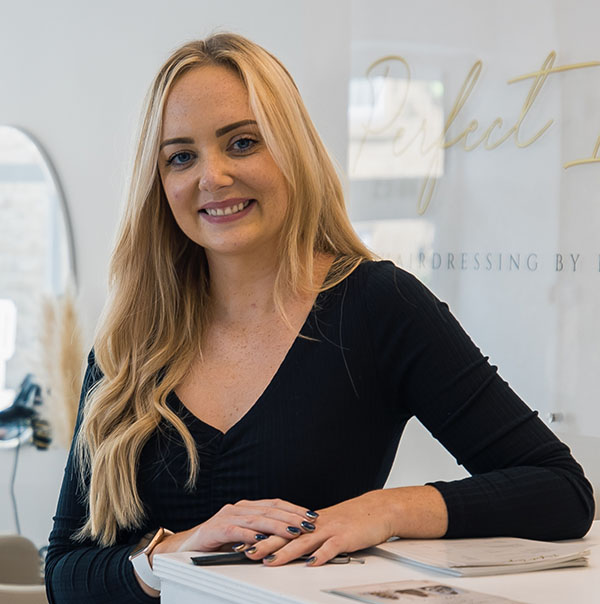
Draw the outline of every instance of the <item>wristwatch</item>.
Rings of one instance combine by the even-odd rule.
[[[132,564],[135,571],[142,581],[151,588],[157,591],[160,591],[161,584],[160,580],[153,572],[150,562],[150,556],[155,547],[168,536],[174,533],[161,527],[149,540],[146,545],[131,554],[128,558]]]

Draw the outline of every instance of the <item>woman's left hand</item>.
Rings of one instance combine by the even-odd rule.
[[[314,532],[304,534],[289,542],[275,535],[255,545],[247,555],[253,559],[261,559],[270,566],[282,565],[307,554],[315,559],[307,562],[312,566],[319,566],[341,553],[349,553],[384,542],[393,536],[417,538],[432,538],[444,536],[447,525],[447,511],[442,496],[433,486],[376,490],[318,511],[319,517]]]

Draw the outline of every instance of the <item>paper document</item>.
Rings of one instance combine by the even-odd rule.
[[[418,540],[393,540],[371,549],[372,553],[398,561],[457,576],[475,576],[514,573],[577,566],[586,566],[588,562],[589,550],[583,542],[565,543],[554,543],[514,538],[483,538],[479,539]]]
[[[398,604],[424,602],[425,599],[432,604],[524,604],[524,603],[488,594],[473,591],[439,582],[415,580],[402,581],[337,588],[324,591],[357,601],[374,604],[394,602]]]

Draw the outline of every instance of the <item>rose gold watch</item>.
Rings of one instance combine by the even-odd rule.
[[[159,591],[161,586],[160,579],[154,573],[150,561],[150,556],[155,547],[168,536],[174,533],[161,527],[149,540],[146,545],[135,551],[128,557],[135,571],[142,581],[152,589]]]

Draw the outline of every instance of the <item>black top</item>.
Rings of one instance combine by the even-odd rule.
[[[121,532],[116,546],[102,549],[92,543],[76,544],[69,538],[83,522],[87,510],[76,494],[75,460],[69,455],[47,558],[46,574],[50,603],[156,602],[141,591],[126,556],[144,533],[162,526],[177,531],[190,528],[214,515],[223,505],[243,499],[282,498],[315,510],[384,486],[406,421],[414,414],[473,476],[453,482],[432,483],[442,494],[450,514],[447,537],[512,536],[540,539],[578,538],[586,534],[595,513],[591,486],[568,450],[501,379],[451,315],[447,307],[412,276],[388,262],[365,262],[337,286],[319,296],[298,337],[267,388],[246,415],[225,433],[192,416],[172,392],[167,403],[180,414],[198,444],[200,467],[196,490],[186,492],[187,458],[182,442],[172,427],[155,433],[142,452],[137,483],[148,514],[143,530]],[[91,353],[81,399],[99,376]]]

